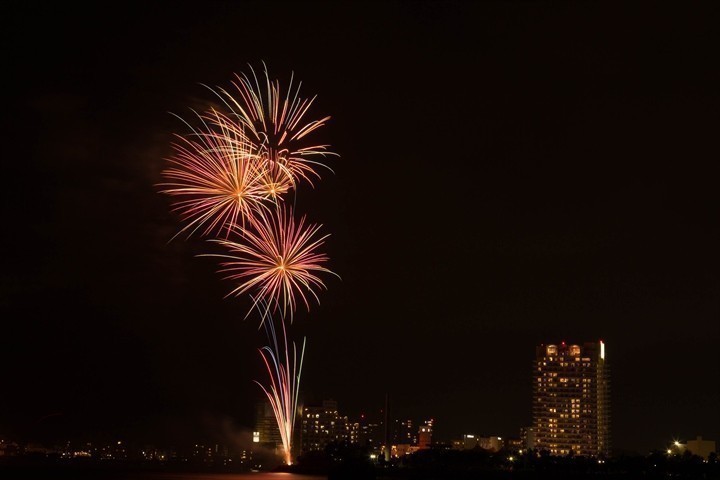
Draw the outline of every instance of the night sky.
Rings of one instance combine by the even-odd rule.
[[[613,443],[619,449],[641,453],[699,435],[720,442],[720,297],[718,165],[720,5],[698,3],[506,2],[406,2],[350,3],[208,2],[74,7],[63,3],[6,2],[1,6],[4,98],[2,113],[2,272],[0,288],[0,434],[51,441],[100,435],[174,442],[179,439],[214,438],[251,429],[263,371],[256,349],[265,342],[256,320],[245,318],[247,298],[225,298],[232,285],[219,276],[205,239],[171,239],[182,225],[158,187],[174,133],[185,131],[173,113],[186,117],[212,99],[202,84],[228,87],[234,73],[267,67],[284,85],[293,71],[306,96],[318,95],[309,117],[333,117],[314,137],[339,153],[314,189],[303,185],[295,206],[331,234],[325,249],[340,280],[329,276],[319,304],[297,313],[291,335],[308,339],[301,396],[307,404],[333,397],[350,417],[379,412],[389,392],[393,416],[435,420],[439,441],[470,434],[514,436],[531,421],[531,364],[536,343],[605,341],[612,370]]]

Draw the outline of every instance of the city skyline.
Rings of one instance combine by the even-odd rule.
[[[420,421],[382,410],[374,415],[361,414],[356,417],[345,415],[335,399],[326,399],[319,403],[302,405],[297,414],[298,427],[293,442],[293,460],[314,453],[325,453],[330,448],[353,447],[365,452],[368,458],[377,462],[384,458],[390,444],[393,459],[398,460],[422,450],[484,451],[509,458],[522,456],[587,457],[602,462],[611,457],[622,457],[632,452],[615,452],[611,447],[611,405],[608,393],[610,389],[608,366],[605,361],[605,344],[601,341],[578,344],[544,344],[536,346],[536,360],[533,364],[533,424],[522,428],[517,435],[498,435],[466,430],[461,435],[456,431],[451,440],[434,438],[435,419],[426,417]],[[277,466],[284,455],[283,441],[278,430],[277,420],[268,402],[257,402],[252,436],[227,430],[225,436],[159,443],[152,439],[129,438],[108,433],[82,438],[65,438],[54,443],[45,443],[30,439],[23,441],[7,437],[0,438],[0,457],[32,456],[41,453],[61,461],[82,458],[92,458],[97,461],[148,462],[170,465],[190,461],[210,467],[232,467],[232,461],[240,461],[235,467],[250,468],[253,461]],[[669,438],[662,448],[649,448],[643,456],[662,455],[680,457],[687,452],[705,459],[717,454],[716,442],[698,435],[692,439]],[[391,400],[386,396],[385,408]]]
[[[8,360],[0,403],[0,434],[50,439],[105,431],[158,439],[200,437],[227,430],[252,432],[256,403],[264,397],[253,381],[264,371],[256,350],[265,335],[245,317],[248,299],[226,298],[227,292],[201,239],[173,239],[179,221],[157,189],[173,132],[181,127],[176,117],[207,106],[207,85],[226,85],[234,73],[265,63],[284,82],[294,73],[308,94],[317,94],[312,114],[332,116],[318,137],[339,153],[315,187],[297,190],[297,207],[332,233],[325,245],[333,273],[319,302],[293,319],[292,335],[308,337],[300,396],[307,405],[333,397],[349,417],[384,408],[385,395],[402,418],[436,418],[435,436],[448,441],[458,434],[510,435],[531,424],[532,374],[527,370],[539,343],[604,340],[613,368],[613,446],[623,452],[665,447],[668,437],[720,439],[718,371],[720,323],[717,121],[719,68],[714,59],[720,10],[715,4],[631,6],[502,2],[387,2],[380,5],[249,1],[191,5],[104,8],[10,2],[5,7],[4,41],[11,87],[2,117],[5,148],[4,220],[0,347]],[[254,18],[269,20],[281,34],[269,35]]]

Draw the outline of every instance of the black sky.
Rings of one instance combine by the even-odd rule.
[[[233,75],[266,62],[272,75],[286,81],[293,70],[306,95],[319,95],[312,113],[333,118],[318,136],[341,155],[314,189],[301,188],[296,205],[332,235],[326,248],[341,281],[330,279],[319,306],[296,318],[293,334],[309,336],[302,395],[307,403],[333,397],[349,416],[381,409],[387,391],[396,415],[436,419],[438,436],[445,440],[466,433],[513,435],[530,422],[530,367],[536,342],[605,340],[613,370],[613,441],[621,449],[644,452],[675,438],[720,438],[720,317],[718,163],[720,8],[713,3],[495,2],[376,2],[349,3],[209,2],[77,7],[33,2],[4,2],[2,9],[3,81],[3,264],[0,291],[0,350],[4,364],[0,393],[0,434],[53,439],[99,432],[161,439],[210,435],[223,429],[250,429],[262,371],[256,351],[263,339],[252,321],[243,321],[246,301],[223,298],[229,290],[209,259],[195,257],[209,247],[201,240],[168,242],[181,225],[157,187],[173,134],[183,127],[169,112],[184,115],[210,98],[202,84],[227,86]]]

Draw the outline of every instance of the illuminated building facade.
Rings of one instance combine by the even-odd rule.
[[[501,437],[493,436],[480,436],[473,434],[464,434],[462,440],[454,441],[452,447],[461,450],[466,450],[481,449],[494,452],[501,450],[505,445],[503,440]]]
[[[530,449],[531,450],[535,450],[535,431],[533,427],[521,427],[520,432],[521,449],[526,450]]]
[[[282,448],[282,440],[276,417],[272,408],[269,402],[258,402],[256,406],[255,428],[253,432],[253,442],[267,448],[277,449]]]
[[[410,419],[401,420],[398,419],[394,420],[394,425],[392,435],[392,443],[395,445],[417,445],[417,429],[414,428],[414,422]]]
[[[500,450],[504,447],[504,443],[502,437],[492,436],[486,437],[478,437],[478,443],[479,447],[485,450],[496,452]]]
[[[431,419],[426,421],[419,427],[418,432],[418,443],[417,445],[419,449],[427,449],[431,447],[432,443],[433,419]]]
[[[459,449],[464,450],[470,450],[475,449],[480,447],[478,441],[479,437],[474,434],[464,434],[462,439],[459,444]]]
[[[512,452],[521,452],[523,449],[523,444],[522,440],[518,437],[512,437],[504,439],[504,448]]]
[[[348,422],[348,437],[347,439],[349,444],[359,444],[360,442],[361,428],[361,424],[358,422]]]
[[[373,451],[378,451],[384,442],[383,441],[383,424],[380,422],[367,417],[362,414],[358,423],[358,442],[360,446],[367,447]]]
[[[581,345],[557,344],[541,345],[536,348],[536,358],[533,364],[533,428],[535,436],[535,449],[559,456],[571,455],[594,457],[605,457],[609,455],[610,446],[609,370],[605,355],[605,344],[601,341]]]
[[[694,440],[688,440],[686,443],[686,448],[691,454],[699,456],[707,460],[712,452],[716,452],[716,441],[704,440],[700,435]]]
[[[301,437],[301,447],[303,452],[316,451],[323,451],[327,445],[333,442],[337,442],[348,441],[349,431],[348,418],[339,415],[337,402],[333,400],[324,400],[320,406],[306,406],[302,408]]]

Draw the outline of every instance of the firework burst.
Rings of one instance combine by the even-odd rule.
[[[294,187],[299,180],[304,180],[313,185],[312,179],[320,177],[316,167],[331,168],[315,159],[337,154],[327,150],[328,146],[323,144],[305,145],[306,137],[323,126],[331,118],[327,116],[316,120],[307,121],[305,117],[317,97],[305,98],[300,96],[301,82],[294,86],[294,75],[291,75],[288,87],[284,92],[278,79],[271,80],[266,66],[263,63],[264,71],[263,87],[254,69],[250,68],[251,74],[236,74],[233,83],[233,92],[221,87],[206,87],[216,94],[230,111],[233,118],[237,119],[236,128],[252,142],[256,145],[262,156],[266,169],[264,179],[265,193],[273,197],[285,193]]]
[[[330,117],[307,121],[306,117],[316,98],[301,98],[300,83],[294,86],[292,74],[287,90],[282,90],[279,80],[271,80],[264,63],[264,78],[261,82],[251,66],[251,75],[237,74],[230,89],[207,87],[222,101],[220,106],[195,115],[200,124],[197,128],[181,118],[191,132],[187,135],[176,135],[170,166],[162,172],[165,182],[160,184],[161,192],[174,198],[173,210],[181,216],[184,226],[175,236],[183,233],[208,237],[226,250],[224,254],[199,255],[221,257],[219,273],[237,284],[227,296],[249,294],[253,304],[245,318],[256,308],[261,314],[260,328],[264,325],[269,344],[258,349],[270,379],[266,385],[257,381],[272,407],[282,439],[285,463],[291,464],[292,441],[305,343],[304,339],[300,350],[287,339],[286,319],[292,320],[299,302],[309,310],[312,297],[319,303],[317,290],[326,288],[320,276],[326,273],[335,274],[325,267],[328,257],[318,251],[329,235],[320,235],[320,225],[307,223],[304,216],[296,222],[290,202],[282,201],[303,180],[313,186],[313,179],[319,179],[318,167],[330,168],[319,160],[329,155],[338,155],[327,150],[327,145],[308,143],[308,137],[324,125]]]
[[[268,199],[263,180],[267,173],[260,155],[253,144],[230,121],[226,116],[214,109],[198,117],[202,124],[201,128],[191,128],[193,134],[186,136],[176,135],[178,142],[172,144],[176,155],[168,159],[172,166],[161,172],[167,181],[158,185],[163,187],[162,193],[182,199],[173,203],[173,210],[179,213],[187,224],[178,234],[186,232],[190,235],[197,232],[204,236],[215,234],[228,236],[232,224],[243,225],[261,209],[268,208],[264,204]]]
[[[283,317],[288,316],[292,319],[299,300],[310,310],[310,296],[320,303],[315,290],[327,288],[318,274],[325,273],[336,275],[324,266],[328,259],[326,255],[317,251],[322,246],[329,235],[318,236],[321,225],[307,223],[304,216],[296,223],[291,211],[282,205],[268,213],[261,210],[247,227],[235,227],[239,241],[228,239],[212,239],[228,250],[228,254],[206,254],[222,258],[220,273],[225,274],[225,279],[240,283],[228,295],[238,296],[248,292],[265,303],[269,309],[281,311]]]

